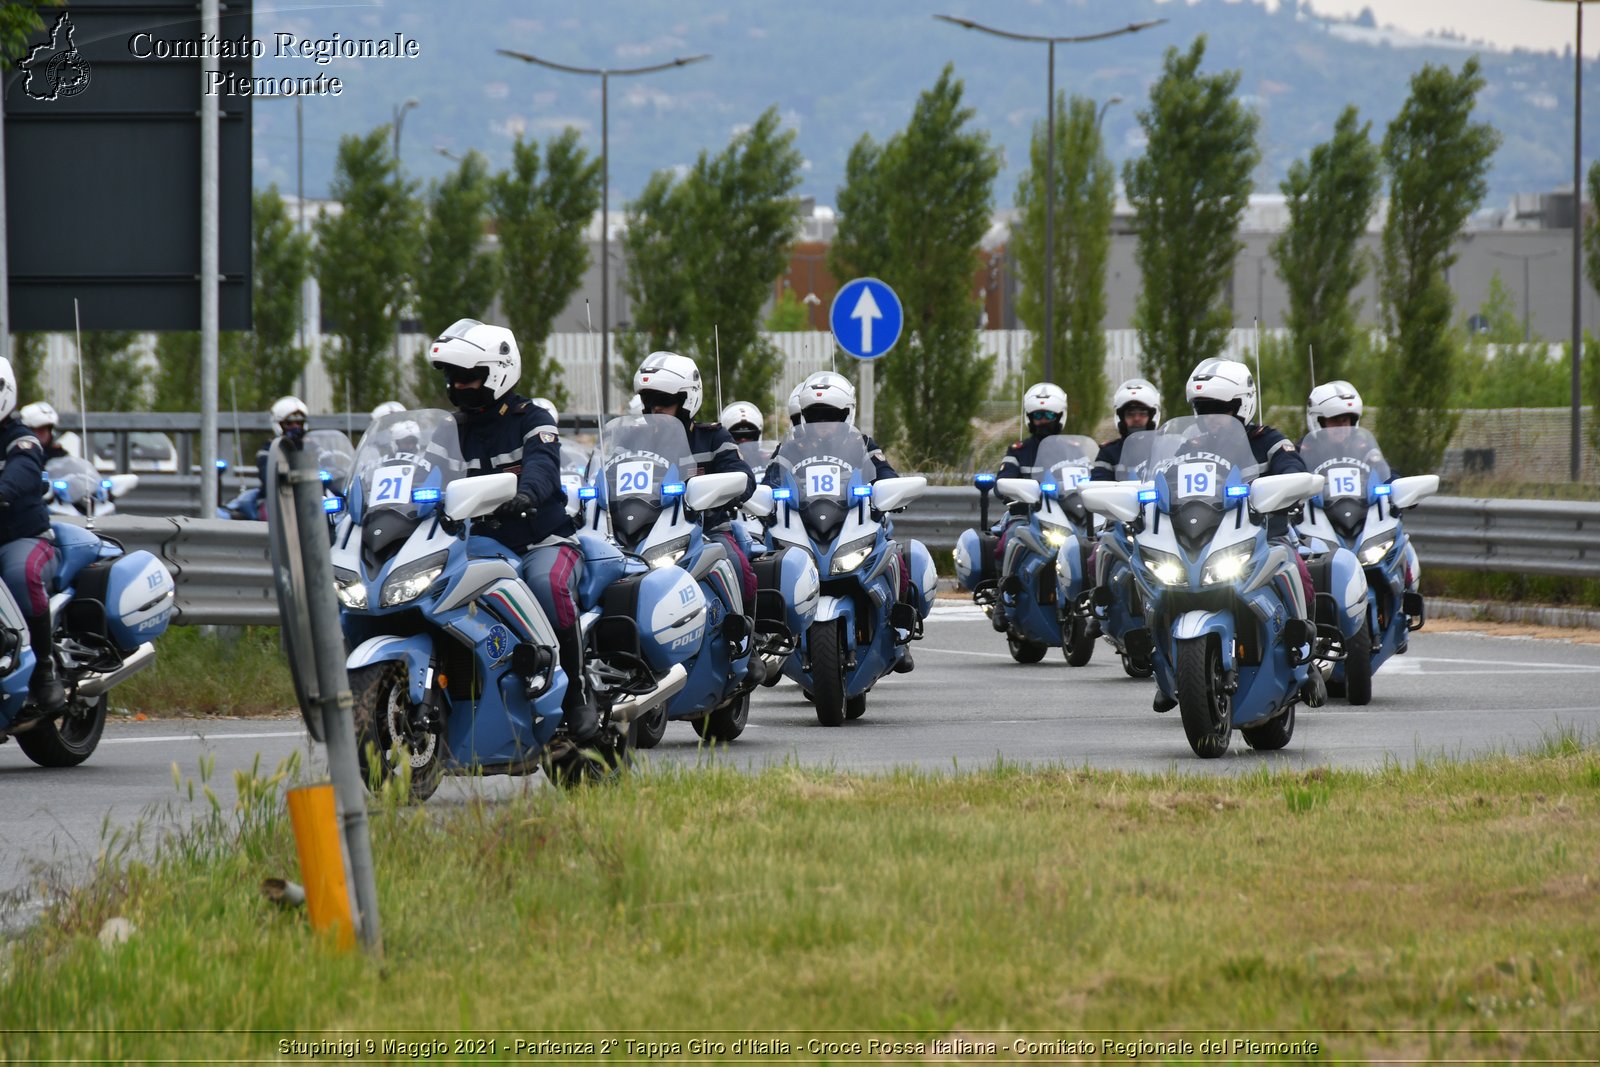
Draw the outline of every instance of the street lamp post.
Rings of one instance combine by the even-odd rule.
[[[711,58],[709,54],[680,57],[665,63],[633,68],[587,68],[558,63],[525,53],[504,49],[496,49],[499,54],[562,72],[599,77],[601,84],[602,108],[602,145],[601,154],[602,176],[601,281],[602,326],[601,339],[601,397],[602,417],[610,412],[609,321],[609,200],[608,125],[608,85],[610,77],[641,75],[685,66]]]
[[[1165,18],[1133,23],[1121,28],[1093,34],[1073,36],[1050,36],[1025,34],[996,29],[968,19],[936,14],[935,18],[969,29],[1012,40],[1047,44],[1046,226],[1044,260],[1044,374],[1047,381],[1053,378],[1053,294],[1054,286],[1053,257],[1054,219],[1054,132],[1055,128],[1054,57],[1056,44],[1080,43],[1102,40],[1143,30],[1167,22]]]
[[[1546,258],[1556,254],[1558,250],[1550,249],[1543,252],[1526,254],[1509,252],[1488,248],[1489,255],[1501,258],[1521,260],[1523,269],[1523,290],[1522,305],[1524,332],[1524,343],[1531,341],[1530,300],[1530,274],[1529,265],[1531,260]]]
[[[392,124],[393,132],[393,147],[398,177],[401,171],[401,133],[405,116],[410,109],[419,106],[419,101],[413,97],[394,107]],[[394,340],[394,355],[395,371],[399,380],[404,381],[404,374],[401,363],[402,357],[401,343],[403,327],[404,303],[397,308],[396,325]]]

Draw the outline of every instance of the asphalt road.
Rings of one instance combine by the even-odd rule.
[[[989,766],[997,761],[1204,774],[1235,774],[1264,766],[1373,768],[1439,754],[1459,758],[1530,747],[1567,728],[1600,737],[1600,645],[1422,632],[1413,636],[1410,655],[1390,660],[1375,678],[1373,703],[1358,709],[1336,700],[1321,710],[1302,710],[1293,742],[1280,753],[1256,753],[1237,734],[1227,757],[1203,762],[1191,756],[1176,711],[1160,716],[1150,710],[1153,683],[1128,679],[1104,642],[1084,668],[1069,668],[1057,651],[1035,666],[1016,665],[975,607],[941,602],[916,650],[917,671],[884,680],[870,696],[864,718],[825,730],[793,684],[758,690],[748,731],[724,753],[706,755],[688,724],[673,724],[648,761],[691,763],[711,758],[751,768],[785,761],[861,772],[908,766],[943,772]],[[99,750],[81,768],[53,772],[34,767],[13,743],[0,746],[0,893],[28,897],[42,864],[80,871],[100,852],[108,829],[191,817],[209,808],[197,787],[194,801],[175,787],[171,765],[198,782],[202,758],[215,757],[211,783],[223,805],[233,802],[233,772],[259,760],[267,771],[298,748],[318,762],[297,718],[247,721],[112,721]],[[544,786],[537,778],[447,781],[430,805],[459,803],[475,790],[492,797]]]

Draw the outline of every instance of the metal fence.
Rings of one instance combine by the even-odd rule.
[[[1533,501],[1435,497],[1406,514],[1405,521],[1424,565],[1461,570],[1518,574],[1600,578],[1600,504],[1557,501]],[[186,518],[150,518],[118,515],[96,521],[97,530],[122,542],[129,550],[146,549],[165,561],[177,580],[177,624],[277,624],[278,610],[267,552],[267,535],[264,523]],[[921,540],[934,552],[950,552],[960,532],[978,522],[978,493],[965,487],[931,487],[923,498],[895,519],[896,533]],[[1000,507],[991,505],[991,520],[1002,514]]]

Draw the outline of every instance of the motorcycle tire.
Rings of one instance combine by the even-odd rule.
[[[842,620],[829,620],[812,626],[809,634],[814,688],[812,696],[819,723],[826,727],[838,727],[845,721],[845,676],[846,646]]]
[[[1224,673],[1217,642],[1209,637],[1178,641],[1176,669],[1176,686],[1182,722],[1191,748],[1199,758],[1220,758],[1228,749],[1232,734],[1231,696],[1223,691]]]
[[[1071,615],[1064,629],[1066,637],[1062,647],[1068,666],[1080,667],[1088,664],[1092,658],[1097,637],[1092,620],[1078,615]]]
[[[1153,667],[1147,663],[1138,663],[1126,653],[1121,653],[1121,662],[1125,673],[1128,677],[1138,679],[1149,679],[1153,673]]]
[[[633,753],[632,732],[614,724],[606,724],[594,741],[580,749],[567,747],[558,755],[550,756],[548,748],[540,760],[541,769],[552,783],[568,788],[614,781],[631,766]]]
[[[93,701],[79,700],[70,701],[67,708],[60,716],[39,721],[32,727],[14,736],[25,755],[38,766],[56,768],[72,767],[83,763],[96,749],[103,733],[107,711],[107,697],[103,694]]]
[[[1297,704],[1291,703],[1286,711],[1262,725],[1250,727],[1241,727],[1241,731],[1247,744],[1254,749],[1262,751],[1275,751],[1286,747],[1292,738],[1295,726]]]
[[[1362,628],[1346,645],[1344,664],[1344,695],[1351,706],[1364,706],[1370,703],[1372,696],[1372,649],[1370,635]]]
[[[359,762],[368,790],[374,792],[386,782],[402,772],[402,758],[410,776],[410,797],[415,801],[425,801],[437,790],[443,775],[444,738],[441,731],[413,736],[408,721],[412,710],[405,667],[401,662],[389,661],[358,668],[349,672]]]
[[[1047,653],[1049,647],[1044,644],[1008,634],[1007,641],[1008,649],[1013,659],[1019,664],[1031,664],[1040,662]]]
[[[751,700],[750,692],[746,690],[704,716],[690,721],[698,736],[707,741],[725,743],[733,741],[741,735],[748,722]]]
[[[633,734],[633,744],[636,749],[643,750],[653,749],[662,739],[668,722],[665,703],[633,721],[631,728]]]

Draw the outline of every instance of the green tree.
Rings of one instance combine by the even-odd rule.
[[[1370,137],[1371,123],[1359,123],[1357,108],[1348,105],[1337,120],[1332,138],[1313,148],[1308,161],[1295,160],[1281,185],[1290,217],[1285,231],[1272,244],[1272,254],[1288,290],[1291,348],[1305,368],[1307,352],[1313,353],[1319,382],[1344,378],[1346,365],[1359,343],[1359,300],[1352,295],[1368,269],[1359,246],[1381,186],[1380,159]]]
[[[912,469],[928,463],[970,463],[974,403],[987,395],[992,361],[978,356],[976,329],[981,309],[972,279],[979,264],[978,246],[989,225],[998,158],[985,132],[972,128],[973,110],[963,105],[963,86],[948,63],[934,86],[920,94],[908,126],[880,146],[866,135],[852,148],[838,202],[841,216],[837,235],[829,251],[829,269],[837,278],[874,275],[894,288],[904,305],[904,332],[895,350],[877,360],[877,436],[901,448],[900,469]]]
[[[1105,286],[1115,194],[1115,172],[1104,151],[1095,101],[1075,95],[1069,105],[1063,93],[1057,104],[1061,132],[1057,134],[1054,164],[1056,218],[1054,257],[1054,353],[1056,382],[1069,394],[1068,433],[1091,433],[1102,417],[1108,388],[1104,372],[1106,295]],[[1043,307],[1046,198],[1045,184],[1047,124],[1036,122],[1031,145],[1030,166],[1019,181],[1015,203],[1020,216],[1013,238],[1021,286],[1016,301],[1018,316],[1037,339],[1045,330]],[[1036,341],[1027,355],[1025,373],[1029,383],[1043,378],[1042,343]]]
[[[1254,139],[1260,120],[1235,97],[1240,77],[1238,70],[1203,76],[1198,72],[1206,48],[1203,34],[1184,52],[1169,47],[1164,59],[1162,75],[1152,88],[1149,107],[1137,115],[1148,142],[1144,156],[1126,163],[1123,174],[1128,197],[1135,209],[1136,261],[1142,273],[1142,288],[1136,301],[1135,320],[1143,353],[1142,370],[1162,390],[1164,409],[1174,413],[1183,411],[1184,383],[1196,364],[1223,351],[1231,321],[1230,309],[1222,302],[1240,248],[1236,233],[1252,187],[1251,174],[1261,156]]]
[[[0,6],[0,70],[10,69],[15,63],[24,59],[30,37],[37,32],[45,29],[45,23],[40,14],[40,9],[60,6],[65,0],[9,0]]]
[[[523,357],[523,380],[527,393],[546,396],[564,409],[570,401],[561,380],[561,368],[542,351],[555,319],[581,283],[589,262],[586,231],[600,205],[601,165],[581,148],[577,131],[570,128],[548,142],[544,154],[543,178],[538,143],[516,139],[511,169],[494,176],[490,198],[496,219],[503,266],[502,296],[509,326],[517,338]]]
[[[1436,469],[1458,420],[1449,409],[1460,340],[1451,329],[1454,299],[1443,274],[1457,258],[1452,246],[1465,221],[1484,199],[1488,167],[1501,137],[1490,125],[1471,121],[1477,94],[1484,84],[1474,57],[1456,74],[1447,67],[1428,65],[1412,77],[1410,95],[1383,138],[1382,154],[1390,176],[1390,204],[1383,235],[1381,286],[1386,298],[1385,321],[1393,356],[1383,377],[1377,430],[1386,452],[1400,469],[1419,473]]]
[[[810,329],[809,310],[791,288],[785,288],[774,304],[765,321],[764,328],[771,332],[800,332]]]
[[[90,412],[131,412],[144,410],[147,404],[146,372],[142,366],[142,357],[133,347],[139,335],[132,331],[83,331],[82,338],[81,362],[85,405]]]
[[[12,348],[10,357],[16,379],[19,406],[39,400],[42,391],[43,369],[47,355],[46,334],[35,332],[23,332],[11,334]]]
[[[773,380],[781,363],[778,351],[761,337],[762,311],[776,278],[784,272],[799,224],[793,192],[799,183],[803,158],[794,146],[795,132],[782,129],[776,107],[768,109],[714,157],[702,150],[694,166],[679,180],[664,172],[653,175],[639,199],[630,206],[629,231],[625,241],[629,264],[628,289],[634,312],[634,334],[623,339],[624,362],[633,366],[648,349],[669,349],[696,358],[705,384],[707,404],[714,404],[719,391],[717,347],[720,351],[721,393],[727,403],[739,398],[770,410]]]
[[[310,270],[310,239],[296,229],[275,186],[253,195],[252,234],[253,276],[252,280],[253,330],[248,333],[225,333],[219,336],[219,405],[227,411],[236,401],[241,411],[264,410],[278,397],[294,391],[307,362],[307,352],[298,345],[301,288]],[[198,333],[164,333],[157,338],[153,404],[157,411],[199,411],[199,346]]]
[[[499,283],[499,257],[482,249],[492,188],[485,159],[475,151],[466,156],[455,171],[430,186],[427,213],[416,280],[418,310],[424,329],[433,336],[461,317],[481,317],[493,298]],[[425,347],[417,356],[412,369],[415,394],[429,397],[437,392],[436,377]]]
[[[362,410],[394,397],[399,384],[399,370],[391,358],[400,317],[406,302],[408,275],[419,235],[414,183],[403,180],[393,154],[387,125],[364,136],[348,135],[341,138],[330,194],[343,208],[338,215],[325,215],[317,222],[317,273],[324,313],[333,323],[338,342],[327,362],[335,396],[346,397],[355,409]]]

